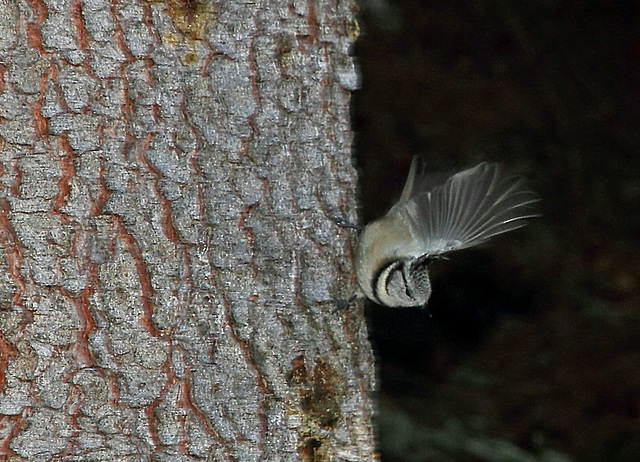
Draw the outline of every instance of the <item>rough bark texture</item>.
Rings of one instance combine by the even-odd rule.
[[[335,300],[352,294],[351,233],[338,229],[328,216],[354,217],[356,176],[350,162],[349,97],[358,80],[348,51],[358,32],[350,0],[269,1],[147,0],[0,0],[0,452],[10,460],[371,460],[374,456],[372,418],[373,360],[360,307],[334,315]]]

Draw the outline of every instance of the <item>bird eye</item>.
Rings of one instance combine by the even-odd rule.
[[[406,265],[403,265],[400,270],[397,271],[401,272],[402,277],[403,285],[405,288],[405,293],[410,299],[415,300],[414,292],[412,286],[409,279],[410,275],[406,274],[409,269]]]

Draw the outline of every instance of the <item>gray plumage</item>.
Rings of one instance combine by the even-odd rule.
[[[537,195],[523,188],[524,179],[517,176],[502,176],[499,165],[485,162],[451,176],[443,182],[435,180],[420,163],[418,158],[414,158],[401,198],[385,216],[367,225],[360,236],[356,258],[356,272],[359,285],[366,296],[377,303],[391,307],[425,306],[431,293],[427,267],[433,259],[446,253],[478,245],[496,235],[517,229],[527,224],[529,219],[538,215],[535,205],[540,199]]]

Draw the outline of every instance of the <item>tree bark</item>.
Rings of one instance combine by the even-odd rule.
[[[351,259],[353,235],[332,223],[331,215],[355,219],[355,172],[350,162],[349,97],[358,80],[349,51],[357,32],[352,0],[267,1],[149,0],[0,0],[0,450],[5,460],[211,460],[215,461],[368,460],[375,458],[372,423],[373,358],[360,305],[335,314],[336,302],[354,293]]]

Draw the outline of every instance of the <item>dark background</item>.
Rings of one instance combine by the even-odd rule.
[[[371,337],[378,356],[380,387],[379,439],[383,462],[404,461],[640,461],[640,8],[636,2],[552,1],[481,1],[362,0],[361,36],[355,51],[362,72],[362,88],[354,98],[355,149],[362,182],[362,210],[365,222],[384,214],[401,191],[413,154],[420,154],[434,170],[470,167],[483,160],[500,161],[509,170],[527,176],[531,188],[541,194],[543,215],[527,227],[496,238],[480,248],[462,251],[432,266],[433,295],[427,310],[368,307]]]

